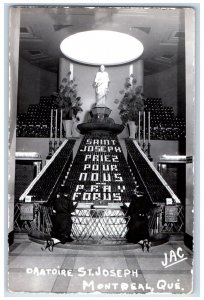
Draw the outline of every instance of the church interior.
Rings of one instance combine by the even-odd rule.
[[[11,89],[9,119],[9,164],[8,241],[9,245],[8,262],[8,274],[9,290],[13,292],[74,293],[133,294],[160,293],[187,294],[193,291],[192,263],[193,257],[193,205],[194,103],[194,43],[194,12],[187,8],[127,7],[34,7],[15,7],[10,10],[10,75]],[[55,245],[49,244],[56,216],[55,204],[63,190],[73,210],[68,213],[70,232],[69,240]],[[135,201],[141,201],[146,210],[139,211],[138,217],[147,216],[148,246],[135,240],[136,235],[141,233],[131,231],[135,224],[131,208]],[[108,40],[109,33],[114,35]]]

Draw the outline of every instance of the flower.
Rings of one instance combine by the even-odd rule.
[[[125,89],[118,92],[123,96],[118,107],[119,111],[120,111],[119,114],[124,125],[129,121],[134,121],[138,122],[138,118],[139,112],[144,110],[144,106],[142,90],[142,86],[137,86],[137,81],[134,75],[130,75],[127,79],[126,77],[125,86],[124,84]]]
[[[53,94],[55,98],[55,102],[56,106],[60,109],[63,109],[63,114],[62,116],[64,120],[72,120],[73,115],[76,119],[77,114],[84,110],[80,107],[82,106],[81,97],[77,97],[77,84],[75,83],[75,79],[71,80],[70,78],[71,72],[68,72],[66,77],[62,79],[61,84],[59,87],[59,91],[57,93],[53,93]]]

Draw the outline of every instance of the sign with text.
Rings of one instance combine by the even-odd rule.
[[[128,191],[127,187],[131,187],[133,191],[134,182],[132,178],[119,142],[117,138],[110,137],[102,138],[91,137],[84,137],[84,138],[81,144],[74,163],[75,165],[75,173],[72,177],[77,178],[78,182],[75,186],[72,196],[72,201],[83,202],[91,202],[95,204],[107,204],[111,202],[121,202],[123,198],[128,200]]]
[[[20,211],[20,219],[23,220],[33,220],[34,216],[34,208],[33,204],[23,204],[22,206],[21,204]]]
[[[165,222],[170,223],[177,222],[178,220],[178,207],[174,206],[172,206],[168,205],[170,206],[165,206]]]

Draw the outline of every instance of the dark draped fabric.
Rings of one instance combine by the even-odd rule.
[[[149,212],[150,206],[149,208],[149,204],[146,200],[145,197],[137,197],[137,195],[133,195],[131,198],[131,202],[127,212],[127,216],[130,216],[130,220],[127,227],[128,227],[128,231],[126,235],[128,242],[137,243],[141,240],[148,239],[149,239],[148,220],[147,213]]]
[[[75,207],[74,206],[72,200],[69,199],[63,195],[60,195],[60,197],[55,199],[53,207],[56,212],[55,218],[54,218],[53,222],[53,226],[51,234],[52,237],[60,240],[62,244],[63,244],[69,241],[70,239],[71,230],[72,226],[71,213],[74,212]]]

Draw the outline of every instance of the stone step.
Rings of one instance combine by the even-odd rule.
[[[169,236],[169,240],[172,241],[184,241],[184,233],[170,233]]]
[[[28,233],[24,232],[15,232],[14,235],[14,242],[16,243],[20,243],[25,241],[29,241]]]
[[[117,251],[126,250],[137,249],[141,249],[141,246],[139,244],[127,243],[126,239],[116,240],[105,240],[101,239],[103,240],[74,240],[73,242],[64,244],[58,244],[54,247],[59,248],[68,249],[82,251],[88,250],[93,251]],[[169,235],[167,234],[163,234],[159,233],[151,237],[152,247],[154,247],[168,242],[169,240]],[[33,232],[29,234],[29,239],[34,242],[43,245],[47,244],[46,243],[46,239],[50,238],[49,237],[48,235],[42,234],[38,232]]]

